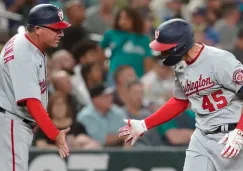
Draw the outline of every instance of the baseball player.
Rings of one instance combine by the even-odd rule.
[[[11,38],[5,45],[1,53],[0,64],[0,146],[1,150],[0,161],[0,170],[5,171],[28,171],[28,154],[33,138],[32,129],[37,125],[41,128],[46,135],[52,140],[56,142],[61,158],[65,157],[69,155],[69,150],[65,139],[66,135],[70,128],[60,131],[56,128],[50,119],[46,111],[48,95],[46,81],[46,57],[44,53],[45,49],[51,47],[57,47],[60,39],[63,35],[63,29],[71,25],[63,20],[63,12],[55,6],[47,4],[42,4],[32,8],[28,16],[27,33],[20,33]]]
[[[202,44],[194,42],[193,30],[190,24],[181,19],[172,19],[161,24],[155,32],[155,40],[149,44],[153,50],[161,52],[161,56],[163,60],[163,64],[167,66],[173,66],[175,73],[175,79],[174,96],[169,100],[156,112],[143,120],[125,120],[127,125],[119,129],[119,136],[127,136],[125,142],[131,142],[132,146],[140,136],[150,129],[156,126],[164,123],[172,119],[184,111],[188,106],[190,101],[192,109],[196,112],[196,129],[193,134],[188,148],[186,152],[186,157],[183,171],[242,171],[243,151],[240,151],[243,143],[243,118],[241,114],[242,106],[242,102],[237,95],[243,92],[243,65],[229,52]]]

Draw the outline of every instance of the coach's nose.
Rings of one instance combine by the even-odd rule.
[[[62,29],[61,29],[58,34],[59,37],[63,37],[64,35],[64,33]]]

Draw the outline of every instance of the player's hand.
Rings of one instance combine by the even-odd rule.
[[[128,137],[125,139],[125,143],[131,142],[131,145],[134,145],[138,138],[144,134],[147,130],[147,128],[145,124],[144,120],[126,120],[125,118],[124,122],[128,124],[127,125],[123,127],[120,128],[118,132],[119,132],[119,137],[126,136]]]
[[[221,144],[226,143],[225,147],[224,148],[221,152],[222,157],[227,158],[231,158],[237,156],[242,147],[243,143],[243,131],[239,129],[234,129],[234,130],[226,134],[218,143]]]
[[[69,150],[66,140],[66,135],[70,130],[70,128],[66,128],[68,129],[65,129],[59,132],[59,133],[56,138],[56,146],[58,147],[60,156],[62,157],[60,158],[64,158],[68,156],[69,156]]]

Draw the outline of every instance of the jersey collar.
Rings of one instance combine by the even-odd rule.
[[[45,56],[45,53],[41,51],[39,47],[31,40],[27,34],[26,32],[25,34],[24,34],[28,41],[32,44]]]
[[[205,44],[203,43],[197,43],[201,45],[202,45],[202,46],[199,52],[194,59],[190,62],[185,62],[188,64],[186,65],[191,65],[192,64],[197,60],[205,46]]]

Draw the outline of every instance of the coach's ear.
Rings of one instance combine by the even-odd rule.
[[[35,25],[34,30],[37,35],[41,35],[42,30],[41,27],[37,26],[36,27]]]

